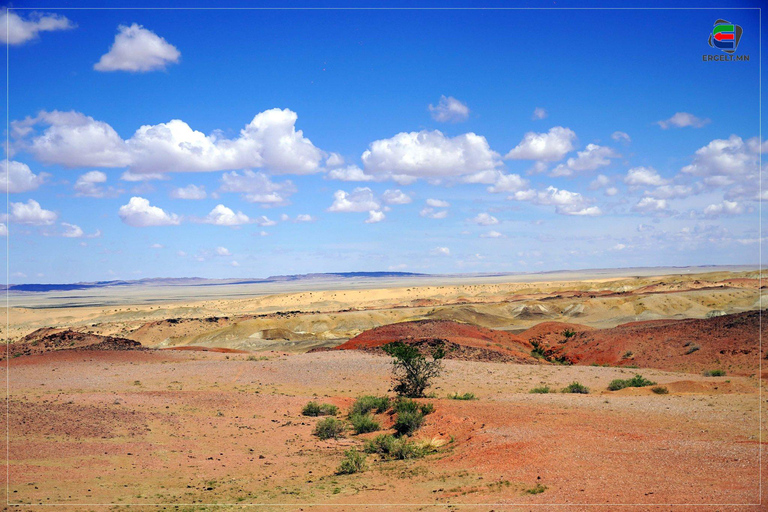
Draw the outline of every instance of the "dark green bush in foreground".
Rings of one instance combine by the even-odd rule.
[[[389,398],[386,396],[376,396],[366,395],[358,398],[353,404],[349,411],[350,416],[357,414],[363,415],[372,412],[381,413],[385,411],[389,408],[390,402]]]
[[[302,409],[302,415],[307,416],[313,417],[320,416],[332,416],[337,415],[338,409],[335,405],[329,404],[318,404],[317,402],[311,401]]]
[[[379,454],[384,458],[402,460],[420,458],[426,455],[427,450],[416,443],[404,438],[397,438],[388,434],[382,434],[373,439],[366,442],[364,449],[365,453]]]
[[[562,393],[589,394],[589,389],[578,382],[574,382],[562,389]]]
[[[355,432],[357,434],[373,432],[381,429],[381,425],[373,418],[371,414],[359,414],[355,413],[350,416],[350,421]]]
[[[420,411],[406,411],[398,414],[393,427],[399,435],[410,435],[419,428],[420,428],[424,421],[424,414]]]
[[[708,370],[703,373],[704,376],[711,377],[725,376],[726,374],[725,370],[717,369],[715,370]]]
[[[333,417],[328,417],[318,422],[313,433],[322,440],[331,439],[337,439],[343,436],[344,428],[344,423],[341,421]]]

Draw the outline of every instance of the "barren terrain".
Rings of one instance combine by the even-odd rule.
[[[247,298],[68,307],[12,307],[4,366],[9,388],[9,502],[15,504],[71,504],[76,510],[104,510],[95,504],[136,504],[150,510],[178,505],[180,510],[216,509],[215,504],[271,504],[282,510],[307,509],[307,504],[325,504],[324,510],[360,510],[384,503],[399,509],[446,509],[455,504],[471,510],[538,510],[541,505],[569,504],[568,510],[590,509],[589,505],[645,504],[632,510],[701,509],[706,504],[721,504],[711,510],[760,510],[761,391],[767,379],[761,368],[760,282],[757,271],[707,273],[597,279],[310,291]],[[394,339],[417,344],[437,339],[455,348],[426,401],[436,408],[412,438],[436,447],[426,458],[388,461],[368,454],[366,472],[349,475],[335,474],[346,449],[361,446],[377,433],[355,435],[350,429],[342,439],[322,441],[311,433],[318,419],[300,415],[309,400],[338,405],[342,419],[357,396],[391,394],[391,359],[376,348]],[[638,373],[667,390],[661,395],[646,387],[607,391],[612,379],[628,379]],[[574,380],[589,388],[589,395],[558,392]],[[386,432],[392,432],[390,412],[376,415]],[[475,400],[448,399],[452,393],[474,393]],[[704,370],[724,370],[724,376],[704,377]],[[531,394],[532,388],[548,386],[552,393]]]

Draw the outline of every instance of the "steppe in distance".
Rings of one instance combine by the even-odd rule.
[[[586,271],[543,274],[447,276],[349,274],[248,282],[172,280],[10,291],[3,370],[8,383],[8,499],[11,504],[71,504],[83,510],[103,510],[98,504],[193,507],[223,504],[325,505],[324,510],[361,510],[367,505],[468,505],[461,509],[492,510],[518,504],[523,511],[542,504],[570,504],[569,511],[595,504],[642,504],[648,509],[676,503],[695,511],[704,504],[720,504],[719,510],[748,510],[760,503],[761,393],[767,374],[761,369],[768,353],[760,342],[763,287],[759,270],[747,266]],[[349,428],[341,439],[320,440],[312,433],[318,418],[301,415],[309,400],[336,405],[342,420],[357,396],[392,394],[391,359],[381,351],[382,344],[400,339],[423,348],[438,340],[449,348],[443,372],[428,390],[434,409],[411,439],[431,448],[424,457],[395,461],[369,453],[365,472],[336,474],[345,452],[391,429],[392,412],[376,414],[382,431],[355,435]],[[656,385],[608,391],[609,383],[638,374]],[[574,381],[590,389],[588,395],[559,392]],[[452,400],[449,395],[474,394],[473,400]],[[530,393],[546,386],[551,393]]]

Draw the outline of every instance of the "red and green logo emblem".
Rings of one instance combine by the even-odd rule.
[[[722,19],[718,19],[715,23],[708,41],[710,47],[717,48],[728,54],[733,54],[737,48],[743,31],[741,26],[732,23]]]

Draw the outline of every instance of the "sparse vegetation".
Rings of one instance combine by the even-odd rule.
[[[360,414],[355,413],[350,416],[350,421],[355,432],[357,434],[372,432],[382,429],[380,423],[376,421],[370,413]]]
[[[398,414],[406,412],[415,412],[419,410],[419,404],[414,400],[409,399],[405,398],[400,398],[393,402],[392,408],[394,412]]]
[[[544,358],[544,352],[545,350],[541,343],[535,340],[532,340],[530,344],[534,347],[530,354],[535,358]]]
[[[536,387],[532,389],[531,389],[529,393],[536,394],[544,394],[552,392],[548,386],[542,386],[540,387]]]
[[[302,410],[302,415],[307,416],[313,417],[322,416],[334,416],[338,413],[338,409],[335,405],[329,404],[319,404],[311,400]]]
[[[570,338],[576,335],[576,333],[575,331],[568,328],[567,328],[562,333],[565,338]]]
[[[458,400],[475,400],[476,398],[475,394],[470,392],[466,392],[468,393],[461,394],[455,393],[447,395],[449,399]]]
[[[336,474],[352,474],[361,472],[366,469],[366,455],[354,449],[345,451],[345,458],[342,462],[337,470]]]
[[[656,386],[652,388],[651,387],[651,391],[656,394],[668,394],[669,392],[668,388],[667,388],[663,386]]]
[[[381,413],[387,410],[390,404],[390,399],[386,396],[380,396],[380,397],[369,395],[358,397],[358,399],[353,403],[349,413],[350,417],[355,414],[362,415],[372,412]]]
[[[583,385],[577,382],[574,382],[562,389],[562,393],[589,394],[589,389]]]
[[[316,425],[313,433],[322,440],[333,439],[337,439],[343,437],[343,433],[345,429],[344,423],[334,417],[329,417],[319,421]]]
[[[703,375],[707,377],[714,377],[725,376],[727,372],[721,369],[716,369],[714,370],[708,370],[703,372]]]
[[[694,344],[695,345],[690,345],[688,349],[685,353],[685,355],[689,355],[701,349],[700,348],[699,346]]]
[[[424,397],[424,391],[430,386],[431,381],[442,372],[442,360],[445,355],[443,347],[439,346],[431,352],[431,360],[422,354],[417,347],[398,341],[382,346],[384,352],[393,357],[393,373],[396,384],[394,390],[398,395],[415,398]]]
[[[622,357],[624,359],[629,359],[633,357],[634,355],[632,351],[628,351],[624,353]]]
[[[533,495],[542,493],[546,491],[547,489],[548,488],[540,483],[538,483],[533,487],[525,490],[524,492],[528,494],[532,494]]]
[[[402,460],[420,458],[427,454],[427,449],[423,446],[417,443],[404,438],[397,438],[388,434],[382,434],[373,439],[366,442],[364,449],[365,453],[380,454],[383,458],[390,459],[397,459]]]
[[[608,386],[608,390],[615,391],[629,387],[643,387],[655,385],[657,383],[644,378],[640,374],[636,374],[635,376],[630,379],[616,379],[611,381]]]
[[[431,403],[428,403],[420,405],[420,408],[419,408],[423,415],[425,415],[425,416],[434,412],[434,405]]]

